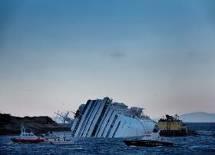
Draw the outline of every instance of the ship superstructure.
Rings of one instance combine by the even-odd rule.
[[[179,118],[176,114],[175,116],[166,115],[166,118],[161,118],[158,122],[158,126],[160,130],[160,135],[163,136],[185,136],[189,134],[189,131],[190,133],[191,135],[191,133],[186,126]]]
[[[141,136],[152,131],[154,127],[155,123],[149,117],[142,115],[143,108],[134,107],[128,108],[125,104],[121,103],[113,102],[110,98],[106,97],[104,99],[88,100],[86,104],[82,104],[76,112],[75,118],[73,124],[71,128],[73,138],[74,137],[103,137],[107,138],[126,137],[132,137]]]

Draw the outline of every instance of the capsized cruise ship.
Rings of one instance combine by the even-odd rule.
[[[110,98],[106,97],[104,99],[88,100],[86,104],[82,104],[76,112],[75,116],[74,121],[71,128],[73,138],[74,137],[98,137],[113,138],[128,137],[132,137],[143,136],[144,134],[152,132],[156,123],[148,117],[143,114],[143,108],[133,107],[129,108],[123,103],[113,102]]]

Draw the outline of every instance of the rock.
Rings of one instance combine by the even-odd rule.
[[[49,117],[47,116],[29,117],[28,116],[24,117],[18,117],[12,116],[9,114],[0,114],[0,135],[6,135],[19,134],[21,126],[24,125],[25,127],[26,128],[31,130],[36,134],[46,133],[50,131],[70,131],[70,128],[62,125],[58,124]]]

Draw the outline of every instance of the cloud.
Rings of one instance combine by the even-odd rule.
[[[109,55],[111,58],[118,59],[124,58],[126,55],[124,52],[116,51],[115,52],[111,52]]]

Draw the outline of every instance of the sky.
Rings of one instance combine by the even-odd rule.
[[[60,1],[54,0],[0,0],[0,112],[21,116],[46,115],[53,116],[55,111],[76,111],[80,104],[86,103],[88,99],[102,98],[108,96],[115,101],[123,102],[129,106],[137,106],[145,108],[145,113],[155,118],[160,117],[165,114],[181,114],[189,112],[204,112],[215,113],[215,1],[211,0],[116,0],[64,0]]]

